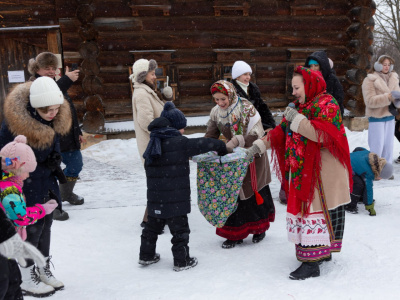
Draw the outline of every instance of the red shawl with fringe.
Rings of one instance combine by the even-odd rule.
[[[343,124],[339,106],[336,100],[330,95],[326,93],[326,84],[320,72],[311,70],[300,66],[295,71],[303,76],[306,97],[304,105],[297,100],[293,102],[297,108],[298,112],[306,116],[316,131],[319,143],[315,142],[297,133],[286,134],[287,121],[284,117],[281,124],[273,130],[269,132],[267,139],[271,142],[272,154],[272,159],[274,163],[274,169],[279,179],[282,183],[288,196],[288,204],[287,211],[295,216],[300,212],[308,214],[321,169],[321,156],[320,152],[321,148],[327,148],[334,157],[340,161],[349,173],[350,187],[352,187],[352,175],[348,142]],[[289,179],[289,171],[291,175],[290,189],[288,183]]]

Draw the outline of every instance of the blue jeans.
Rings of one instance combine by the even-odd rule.
[[[83,162],[82,155],[80,150],[73,150],[75,151],[71,151],[63,152],[61,153],[63,161],[63,163],[67,166],[64,170],[64,174],[68,177],[78,177],[80,172],[81,172],[83,166]]]

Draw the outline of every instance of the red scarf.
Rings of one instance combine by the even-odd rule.
[[[269,132],[268,139],[271,143],[272,153],[272,159],[274,162],[274,169],[279,179],[282,183],[288,196],[288,204],[287,211],[292,214],[296,215],[301,212],[307,214],[312,202],[318,178],[320,178],[321,164],[321,156],[320,152],[321,148],[327,148],[334,157],[339,160],[347,170],[349,175],[350,187],[352,187],[352,174],[348,142],[345,132],[339,107],[336,100],[330,95],[326,93],[326,84],[320,72],[311,70],[300,66],[294,71],[303,76],[306,97],[304,105],[297,100],[293,102],[300,113],[306,116],[316,131],[319,143],[310,140],[298,133],[293,132],[290,136],[285,134],[288,125],[285,117],[279,126]],[[291,175],[290,190],[288,185],[289,176],[289,171]]]

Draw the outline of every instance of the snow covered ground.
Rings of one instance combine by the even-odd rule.
[[[243,244],[231,249],[221,249],[222,238],[215,235],[215,229],[203,218],[196,205],[196,163],[191,163],[192,211],[188,218],[191,229],[190,244],[191,255],[198,257],[199,263],[195,268],[181,272],[174,272],[169,230],[159,237],[157,250],[161,255],[160,263],[142,268],[138,263],[141,229],[139,225],[142,220],[146,202],[146,184],[144,171],[139,158],[135,139],[104,141],[83,151],[85,165],[75,191],[86,198],[83,206],[64,205],[70,216],[70,220],[63,222],[54,221],[52,237],[52,253],[56,277],[64,282],[66,288],[56,293],[51,299],[216,299],[364,299],[399,299],[400,257],[399,253],[400,237],[397,228],[400,210],[400,165],[395,165],[395,180],[374,182],[377,217],[370,217],[361,204],[358,215],[347,214],[343,248],[341,253],[333,255],[333,261],[321,264],[321,277],[300,281],[291,281],[287,275],[298,267],[293,245],[287,241],[285,226],[285,208],[277,200],[280,185],[275,176],[270,185],[276,208],[276,219],[267,232],[265,240],[258,244],[253,244],[250,236]],[[348,132],[350,151],[359,145],[368,148],[366,132]],[[394,151],[395,158],[399,155],[400,146],[396,140]],[[198,137],[202,134],[196,134],[189,137]]]

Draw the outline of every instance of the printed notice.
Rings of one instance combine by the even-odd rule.
[[[20,71],[8,71],[8,75],[9,83],[16,83],[25,82],[25,80],[24,71],[22,70]]]

